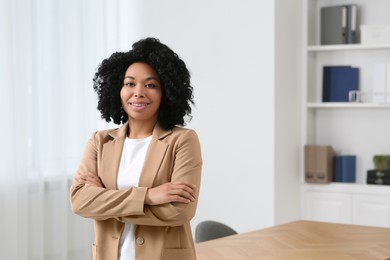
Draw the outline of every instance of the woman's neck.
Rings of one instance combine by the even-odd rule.
[[[129,130],[128,137],[134,139],[146,138],[147,137],[151,135],[152,135],[156,122],[150,123],[137,122],[133,122],[129,121]]]

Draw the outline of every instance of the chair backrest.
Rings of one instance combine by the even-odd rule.
[[[216,221],[208,220],[206,221],[201,222],[196,226],[195,233],[195,242],[197,243],[206,241],[223,237],[233,235],[238,233],[235,230],[228,226],[222,223]]]

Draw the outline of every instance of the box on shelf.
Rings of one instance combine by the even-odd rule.
[[[361,40],[361,44],[389,44],[390,42],[390,25],[361,25],[360,28]]]
[[[304,154],[305,160],[304,158],[305,176],[305,181],[309,183],[330,183],[333,179],[333,159],[335,152],[331,146],[309,145],[305,145],[304,150]]]

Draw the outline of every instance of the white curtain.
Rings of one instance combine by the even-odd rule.
[[[90,247],[93,237],[92,221],[74,215],[71,211],[69,203],[69,187],[73,176],[78,166],[86,142],[92,131],[113,126],[102,121],[96,109],[97,100],[92,88],[92,77],[100,61],[115,51],[128,50],[137,32],[136,15],[130,14],[137,9],[135,1],[59,0],[0,0],[0,117],[2,121],[0,132],[2,142],[0,150],[1,167],[0,178],[0,258],[10,260],[41,259],[90,259]]]

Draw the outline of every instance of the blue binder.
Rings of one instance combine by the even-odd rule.
[[[352,183],[356,181],[356,156],[352,155],[345,155],[341,156],[335,156],[334,159],[334,181],[337,182],[343,182]]]
[[[349,66],[323,66],[323,85],[322,102],[348,102],[348,95],[349,91],[354,90],[358,90],[359,86],[359,69]]]

